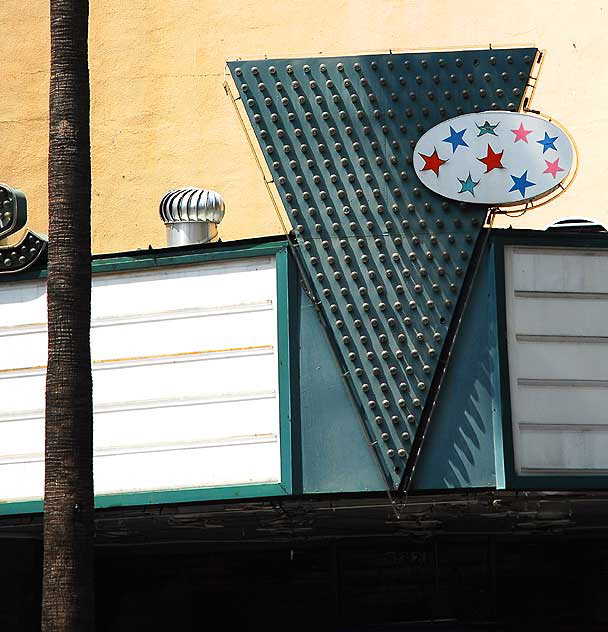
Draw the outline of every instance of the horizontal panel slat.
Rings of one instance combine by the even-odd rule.
[[[513,260],[513,290],[518,291],[528,291],[595,292],[608,293],[608,251],[586,251],[578,248],[558,250],[552,249],[537,249],[515,248]]]
[[[155,443],[141,441],[131,446],[119,445],[112,445],[96,450],[94,456],[95,461],[122,456],[138,456],[144,454],[164,454],[172,452],[180,452],[213,448],[221,448],[228,449],[238,446],[256,445],[264,443],[276,443],[278,438],[272,433],[245,435],[183,442],[165,441]],[[45,460],[43,452],[24,452],[0,457],[0,466],[22,463],[41,463]]]
[[[608,348],[604,345],[560,343],[519,342],[517,346],[517,351],[509,368],[518,379],[525,378],[587,380],[608,380]]]
[[[0,283],[0,327],[12,326],[25,323],[36,324],[46,324],[47,316],[46,291],[46,279],[21,283]]]
[[[4,465],[0,466],[0,501],[7,502],[27,500],[37,500],[42,498],[44,486],[44,470],[43,463],[39,462],[30,462],[26,463],[17,463]]]
[[[608,432],[594,430],[570,431],[541,431],[533,430],[527,431],[522,427],[522,432],[520,449],[521,455],[520,467],[525,468],[536,468],[559,469],[563,468],[586,469],[608,469]]]
[[[521,343],[528,343],[532,342],[542,344],[554,343],[583,344],[608,344],[608,336],[595,336],[573,335],[563,335],[523,334],[516,334],[516,342]]]
[[[117,312],[124,315],[166,310],[169,305],[171,309],[178,310],[194,306],[210,308],[269,300],[274,300],[276,293],[275,257],[260,257],[250,259],[168,268],[157,268],[146,271],[94,275],[92,294],[92,319],[115,316]],[[0,285],[0,327],[28,324],[42,324],[46,322],[46,280],[32,281]]]
[[[588,387],[575,388],[569,387],[554,387],[538,384],[534,386],[524,386],[518,385],[513,393],[511,405],[514,423],[525,421],[533,423],[577,423],[585,424],[608,423],[608,386],[592,388]]]
[[[276,315],[269,304],[264,310],[226,313],[216,316],[192,316],[186,319],[161,319],[148,320],[144,314],[139,321],[132,317],[127,322],[105,323],[99,327],[93,327],[91,333],[91,350],[93,362],[115,358],[160,354],[181,353],[196,350],[200,351],[227,348],[243,348],[257,346],[272,345],[276,338]],[[22,367],[46,365],[47,345],[46,328],[24,335],[0,335],[0,370]]]
[[[515,298],[512,305],[511,317],[513,330],[519,334],[568,335],[608,336],[608,301],[588,300],[582,306],[580,302],[566,299],[527,299]]]
[[[274,258],[263,257],[256,259],[231,261],[173,268],[159,268],[149,271],[124,274],[112,274],[94,277],[92,301],[92,317],[99,318],[116,315],[117,309],[120,314],[156,312],[167,309],[180,309],[195,306],[199,308],[255,302],[262,300],[272,300],[276,294],[276,276]]]
[[[196,450],[175,451],[164,453],[147,453],[97,459],[95,466],[96,493],[101,494],[131,491],[148,491],[158,489],[175,489],[280,482],[280,454],[275,443],[261,443],[249,445],[235,446],[228,448],[211,448]],[[170,481],[167,476],[166,469],[171,472]]]
[[[208,441],[227,443],[238,437],[272,434],[279,435],[278,400],[273,392],[227,396],[224,401],[201,398],[184,400],[152,400],[148,402],[127,402],[96,408],[94,418],[95,428],[94,445],[96,451],[114,449],[132,449],[144,446],[178,445]],[[0,461],[20,455],[42,455],[44,443],[44,413],[41,409],[14,414],[13,419],[0,417]]]
[[[178,321],[151,321],[140,323],[134,322],[92,329],[91,352],[94,360],[103,360],[118,357],[179,353],[201,350],[233,349],[273,345],[276,337],[276,317],[272,310],[234,314],[225,314],[221,316],[192,318]]]
[[[95,491],[97,495],[103,494],[163,490],[280,482],[280,455],[277,442],[271,442],[225,447],[215,447],[120,455],[94,459]],[[0,465],[0,499],[7,502],[21,500],[41,499],[42,495],[44,475],[42,462],[32,462]]]
[[[123,400],[135,400],[156,399],[160,394],[167,398],[220,395],[227,392],[276,390],[277,376],[277,360],[273,349],[264,348],[223,354],[210,354],[152,359],[128,360],[111,364],[94,365],[93,372],[94,400],[96,405]],[[28,402],[28,407],[34,409],[43,407],[45,374],[43,369],[26,374],[16,374],[0,373],[0,414],[23,409],[23,402]]]

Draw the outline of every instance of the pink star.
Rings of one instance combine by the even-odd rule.
[[[552,175],[555,180],[557,173],[565,170],[559,166],[559,158],[558,158],[553,162],[546,160],[547,169],[542,173],[548,173]]]
[[[517,141],[522,140],[528,144],[527,136],[533,131],[531,130],[526,130],[521,122],[519,128],[515,130],[510,130],[515,134],[515,138],[514,143],[519,142]]]

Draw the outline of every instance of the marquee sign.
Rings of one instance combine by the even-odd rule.
[[[471,204],[467,210],[419,185],[419,175],[433,187],[433,180],[448,183],[442,172],[468,147],[443,141],[451,133],[447,122],[451,117],[488,109],[488,122],[494,126],[501,112],[519,110],[533,69],[538,68],[536,48],[362,55],[315,58],[244,60],[228,62],[234,81],[293,230],[299,263],[328,331],[335,352],[358,409],[366,435],[389,490],[409,483],[418,455],[444,351],[452,346],[451,322],[487,211],[483,204]],[[456,134],[463,130],[462,141],[470,148],[478,131],[473,121],[486,122],[475,117],[451,119]],[[425,160],[413,151],[421,135],[431,128],[440,130],[428,143],[417,146],[420,153],[443,160],[435,170],[425,169]],[[499,136],[507,122],[504,117],[494,131]],[[470,173],[476,183],[480,178],[474,170]],[[454,127],[460,119],[471,124]]]
[[[0,246],[0,274],[13,273],[27,269],[37,261],[46,250],[47,246],[47,238],[28,230],[20,242],[11,246]],[[18,189],[12,188],[4,184],[0,184],[0,240],[8,237],[23,228],[27,222],[27,201],[23,192]]]
[[[547,195],[561,185],[573,166],[574,150],[567,133],[554,123],[535,115],[505,111],[486,111],[478,113],[462,115],[445,121],[428,130],[416,143],[414,163],[417,175],[423,184],[434,192],[451,199],[493,206],[505,206],[525,203]]]

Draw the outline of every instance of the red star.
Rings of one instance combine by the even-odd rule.
[[[496,154],[488,143],[487,153],[486,157],[480,158],[477,159],[486,165],[486,174],[496,168],[504,168],[501,162],[504,150]]]
[[[553,162],[546,160],[547,169],[542,173],[548,173],[552,175],[555,180],[557,173],[565,170],[559,166],[559,158],[558,158]]]
[[[425,164],[421,171],[432,170],[438,177],[440,167],[448,160],[444,160],[439,157],[436,148],[434,148],[434,152],[430,155],[418,154],[425,160]]]
[[[517,141],[522,140],[527,143],[528,143],[527,137],[533,130],[526,130],[521,122],[518,129],[510,130],[515,134],[515,138],[514,143],[519,142]]]

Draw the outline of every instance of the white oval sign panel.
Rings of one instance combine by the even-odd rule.
[[[479,113],[462,115],[445,121],[427,131],[419,140],[415,147],[414,164],[418,177],[425,186],[439,194],[451,199],[495,206],[519,204],[545,195],[554,190],[568,174],[572,166],[574,153],[571,141],[566,133],[555,124],[537,116],[507,111],[487,111]]]

